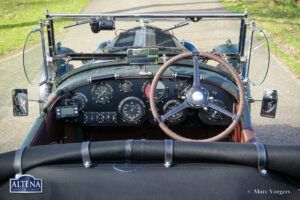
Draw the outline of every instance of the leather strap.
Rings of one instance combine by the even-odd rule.
[[[173,158],[173,140],[171,139],[166,139],[165,142],[165,152],[164,165],[167,169],[168,168],[172,166]]]
[[[90,141],[85,141],[87,142],[82,142],[81,147],[81,154],[84,167],[89,168],[92,166],[92,162],[91,162],[89,149],[90,143]]]
[[[261,175],[266,176],[267,174],[267,155],[265,145],[261,143],[255,143],[257,149],[258,161],[258,169]]]
[[[26,148],[26,147],[24,148],[19,148],[19,149],[15,151],[13,166],[16,176],[18,175],[22,175],[22,160],[23,154]]]

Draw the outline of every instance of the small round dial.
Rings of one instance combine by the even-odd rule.
[[[91,95],[94,102],[100,104],[105,104],[109,103],[113,96],[113,91],[112,87],[109,84],[102,82],[98,84],[97,84],[92,88]]]
[[[158,81],[155,92],[155,101],[159,102],[160,101],[164,99],[167,95],[168,91],[167,93],[167,88],[165,84],[161,81]],[[143,90],[144,96],[149,99],[150,98],[150,94],[151,86],[150,81],[148,81],[144,83]]]
[[[132,82],[131,82],[127,80],[123,81],[119,84],[119,86],[120,92],[127,93],[131,92],[132,90],[133,85]]]
[[[145,112],[145,105],[142,100],[136,97],[127,97],[120,102],[118,109],[119,112],[122,117],[122,119],[130,123],[138,123],[140,119],[144,116]]]
[[[184,110],[181,111],[176,113],[172,115],[168,118],[167,119],[166,121],[170,123],[174,123],[173,124],[182,122],[185,118],[186,114],[186,111]],[[182,103],[178,100],[172,100],[168,101],[164,106],[163,109],[164,113],[167,113],[180,105]]]
[[[178,81],[176,85],[177,95],[178,98],[181,99],[184,97],[185,97],[185,96],[187,92],[192,86],[192,82],[189,80],[181,80],[179,81]]]
[[[75,93],[71,98],[69,102],[70,105],[76,105],[78,106],[78,110],[81,111],[86,107],[87,99],[85,95],[81,93]]]
[[[204,110],[204,112],[200,110],[199,115],[200,118],[204,117],[213,122],[216,122],[222,120],[224,118],[224,114],[223,114],[216,110],[211,108],[202,109]],[[216,99],[211,99],[210,101],[219,106],[225,109],[227,109],[227,108],[225,104],[222,100]]]

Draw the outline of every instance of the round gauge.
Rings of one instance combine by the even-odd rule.
[[[127,80],[123,81],[119,84],[119,86],[120,92],[127,93],[131,92],[132,90],[133,85],[132,82],[131,82]]]
[[[184,98],[187,92],[192,86],[192,82],[189,80],[181,80],[177,82],[176,87],[177,92],[177,96],[179,99],[183,99],[183,96]]]
[[[210,108],[203,109],[204,111],[204,112],[202,111],[201,113],[202,108],[200,111],[199,114],[200,120],[203,116],[204,117],[213,122],[216,122],[222,120],[224,117],[224,115],[218,111],[214,109]],[[215,104],[225,109],[226,109],[226,105],[225,104],[222,100],[216,99],[211,99],[210,101]]]
[[[138,123],[140,119],[144,116],[145,112],[145,105],[142,100],[136,97],[127,97],[121,101],[119,105],[118,110],[123,119],[128,122],[133,123]]]
[[[81,93],[75,93],[71,98],[69,102],[70,105],[76,105],[78,106],[78,110],[81,111],[86,107],[87,99],[85,95]]]
[[[185,119],[186,113],[186,111],[184,110],[181,111],[176,113],[169,117],[166,121],[172,123],[177,123],[181,122]],[[172,100],[168,101],[164,106],[163,109],[164,113],[166,113],[172,110],[180,105],[182,103],[178,100]]]
[[[113,96],[113,91],[112,87],[109,84],[102,82],[101,83],[94,85],[93,89],[92,87],[91,95],[94,102],[100,104],[105,104],[109,103]]]
[[[165,84],[161,81],[158,81],[156,88],[155,95],[155,99],[157,102],[163,100],[167,95],[167,88]],[[149,99],[150,97],[150,92],[151,86],[150,81],[148,81],[144,83],[143,90],[144,96]]]

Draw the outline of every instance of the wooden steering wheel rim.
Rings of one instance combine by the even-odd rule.
[[[171,130],[163,121],[159,122],[159,126],[167,135],[175,140],[182,141],[193,141],[212,142],[219,141],[223,139],[229,135],[235,128],[238,124],[239,120],[243,114],[245,101],[244,90],[243,86],[238,74],[234,68],[230,64],[220,57],[216,55],[209,53],[203,52],[199,52],[199,57],[204,57],[215,61],[219,63],[227,69],[233,77],[238,88],[239,92],[239,100],[238,109],[235,114],[235,117],[230,125],[223,131],[217,135],[213,137],[205,139],[193,139],[184,137],[179,135]],[[150,94],[150,105],[151,109],[154,119],[158,119],[160,116],[158,113],[155,100],[155,90],[158,82],[161,76],[166,69],[178,60],[194,56],[192,52],[186,52],[173,57],[169,60],[159,69],[154,77],[151,85]]]

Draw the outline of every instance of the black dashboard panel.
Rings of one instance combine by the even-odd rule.
[[[78,105],[79,111],[79,116],[74,118],[69,118],[63,119],[69,122],[78,122],[84,126],[138,126],[142,124],[146,121],[155,124],[150,108],[148,99],[149,85],[152,79],[146,78],[134,78],[130,79],[113,79],[100,81],[79,87],[73,90],[59,102],[58,106],[65,106]],[[192,80],[186,79],[174,79],[162,78],[158,85],[156,94],[157,98],[157,104],[160,114],[164,114],[164,111],[170,110],[169,105],[174,107],[177,104],[184,101],[184,95],[187,90],[192,84]],[[231,123],[231,119],[213,110],[204,108],[199,110],[188,110],[173,117],[167,123],[178,125],[184,121],[188,115],[200,120],[209,125],[226,125]],[[210,84],[202,83],[202,86],[206,88],[210,94],[211,100],[232,112],[234,103],[233,97],[222,89]]]

